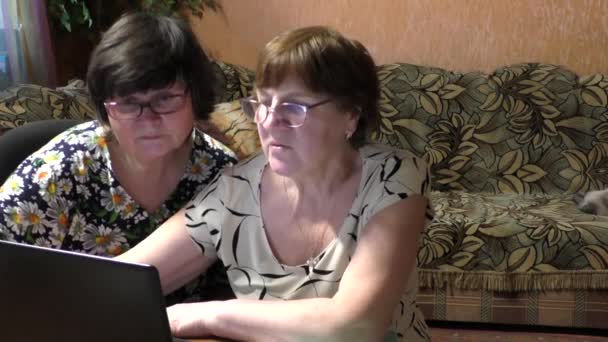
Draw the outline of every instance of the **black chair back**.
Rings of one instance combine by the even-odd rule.
[[[78,120],[58,119],[52,119],[48,120],[44,120],[27,123],[23,125],[10,130],[4,134],[0,136],[0,185],[2,185],[24,159],[42,147],[54,137],[71,127],[82,122]]]

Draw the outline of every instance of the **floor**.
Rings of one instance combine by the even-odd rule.
[[[485,341],[516,342],[536,342],[540,341],[553,342],[564,342],[568,341],[591,342],[608,341],[608,337],[570,334],[535,332],[526,332],[506,331],[492,330],[433,327],[431,329],[432,342],[470,342]]]

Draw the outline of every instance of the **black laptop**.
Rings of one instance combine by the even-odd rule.
[[[105,258],[33,246],[0,241],[0,341],[55,342],[92,342],[125,341],[169,342],[173,340],[171,336],[158,274],[153,266],[127,263]]]

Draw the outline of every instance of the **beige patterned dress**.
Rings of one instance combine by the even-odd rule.
[[[213,260],[221,259],[226,268],[230,283],[238,298],[265,300],[281,300],[323,297],[331,297],[336,293],[341,279],[357,246],[357,238],[373,215],[382,209],[412,194],[428,194],[430,184],[428,170],[424,162],[410,153],[381,145],[367,145],[359,149],[362,162],[362,176],[358,191],[348,215],[334,240],[309,264],[293,266],[281,264],[273,254],[266,236],[260,212],[260,185],[262,173],[267,163],[265,156],[261,154],[254,156],[223,172],[206,189],[193,199],[186,212],[188,231],[207,257]],[[416,269],[410,273],[409,283],[399,302],[395,304],[394,318],[384,341],[425,341],[430,339],[424,319],[416,304],[417,282]],[[427,209],[427,220],[432,220],[431,210]]]

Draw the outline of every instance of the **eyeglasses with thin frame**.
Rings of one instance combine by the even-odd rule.
[[[132,120],[136,119],[142,115],[144,108],[148,107],[154,114],[161,115],[173,114],[183,107],[188,92],[188,88],[181,94],[163,94],[153,98],[147,102],[125,101],[112,101],[104,102],[108,115],[117,120]]]
[[[322,105],[331,101],[331,98],[309,105],[287,102],[280,103],[273,107],[260,102],[252,97],[241,99],[241,106],[245,114],[253,118],[254,122],[258,124],[263,123],[267,118],[270,112],[277,116],[279,120],[287,126],[294,128],[302,126],[306,119],[308,111],[318,106]]]

